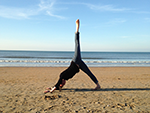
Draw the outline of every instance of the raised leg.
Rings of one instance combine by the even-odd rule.
[[[93,89],[95,90],[100,89],[100,85],[99,85],[98,81],[91,71],[89,69],[86,64],[82,61],[80,49],[79,34],[79,30],[80,22],[78,18],[76,21],[76,28],[75,43],[75,52],[73,60],[79,67],[79,68],[87,74],[93,81],[96,85],[97,86]]]

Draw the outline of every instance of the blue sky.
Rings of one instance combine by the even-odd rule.
[[[149,3],[150,5],[150,0],[0,0],[0,50],[33,50],[56,51],[74,51],[74,40],[75,24],[75,20],[79,18],[80,20],[80,31],[81,51],[119,51],[150,52],[150,10]]]

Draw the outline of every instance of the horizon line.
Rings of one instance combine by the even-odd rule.
[[[8,50],[0,50],[1,51],[43,51],[56,52],[74,52],[74,50],[70,51],[72,50],[31,50],[19,49],[21,50],[17,49],[19,50],[15,49],[10,50],[12,49]],[[99,50],[84,50],[80,52],[150,52],[150,51],[116,51],[118,50],[114,51],[116,50],[112,51],[102,50],[97,51]]]

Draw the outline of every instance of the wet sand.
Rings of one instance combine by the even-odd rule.
[[[91,70],[95,75],[98,79],[102,88],[101,90],[95,91],[90,90],[95,87],[95,85],[88,76],[81,71],[68,81],[61,92],[57,91],[50,93],[45,94],[43,93],[46,87],[53,86],[58,79],[60,73],[67,68],[63,67],[0,67],[0,113],[30,113],[28,112],[35,113],[45,113],[43,112],[50,113],[110,113],[114,112],[115,113],[131,113],[129,112],[138,113],[150,113],[150,67],[90,67]]]

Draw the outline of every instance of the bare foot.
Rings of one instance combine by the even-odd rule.
[[[101,89],[101,87],[98,82],[97,85],[93,90],[97,90]]]
[[[79,26],[80,22],[78,18],[76,21],[76,33],[79,32]]]

